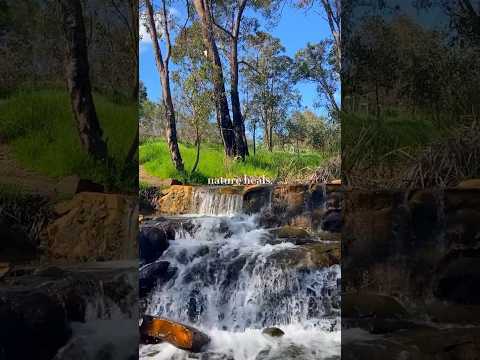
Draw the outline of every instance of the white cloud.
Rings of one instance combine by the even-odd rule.
[[[151,37],[148,31],[148,22],[147,18],[146,13],[140,13],[139,29],[140,41],[141,45],[144,44],[148,44],[152,42]],[[161,36],[163,32],[163,29],[161,25],[162,17],[160,13],[156,12],[154,16],[155,23],[158,35]],[[180,17],[180,14],[178,10],[172,7],[168,8],[168,16],[170,21],[174,21]]]

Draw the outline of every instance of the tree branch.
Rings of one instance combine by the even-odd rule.
[[[166,1],[162,0],[162,6],[163,18],[164,28],[166,39],[166,48],[165,67],[168,68],[169,62],[171,55],[171,41],[168,22],[166,7]]]
[[[239,62],[238,60],[238,63],[244,65],[248,67],[252,70],[256,72],[257,74],[261,75],[260,71],[252,65],[244,60],[240,60]]]

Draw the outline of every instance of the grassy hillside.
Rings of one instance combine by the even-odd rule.
[[[140,145],[140,162],[149,174],[165,179],[174,178],[194,183],[207,183],[208,178],[226,177],[231,178],[245,175],[250,176],[265,176],[271,179],[286,180],[289,176],[302,174],[306,176],[314,171],[327,158],[324,154],[308,151],[297,154],[280,151],[269,152],[265,150],[259,150],[255,156],[249,156],[245,162],[225,159],[223,149],[220,145],[202,144],[199,164],[195,173],[191,175],[179,174],[174,168],[171,162],[166,142],[158,140],[150,140]],[[196,157],[196,146],[180,144],[180,149],[187,172],[191,172]]]
[[[113,166],[106,169],[105,165],[97,164],[82,151],[77,131],[75,127],[68,94],[64,91],[56,90],[38,90],[40,91],[21,92],[0,101],[0,134],[10,145],[17,160],[25,167],[53,177],[60,177],[74,174],[104,184],[113,184],[118,187],[124,187],[132,185],[134,179],[124,179],[119,176],[120,171],[111,168],[121,168],[134,137],[137,124],[137,110],[135,105],[127,105],[115,104],[100,95],[93,95],[100,123],[107,141],[109,154],[113,161]]]

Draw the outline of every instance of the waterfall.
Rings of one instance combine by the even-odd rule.
[[[174,240],[159,260],[169,262],[169,267],[175,275],[166,281],[160,282],[148,299],[146,313],[193,325],[209,334],[212,338],[211,351],[220,357],[206,357],[212,359],[252,360],[257,359],[293,359],[299,357],[306,359],[338,359],[339,333],[331,330],[339,328],[340,294],[338,283],[340,279],[340,269],[338,265],[324,268],[306,268],[291,265],[291,258],[302,255],[303,248],[288,242],[275,243],[273,232],[260,227],[255,216],[238,215],[229,217],[202,217],[192,218],[194,232],[178,231]],[[187,355],[169,345],[163,344],[143,347],[139,356],[157,359],[188,359]],[[287,332],[280,343],[261,334],[262,328],[276,325]],[[289,354],[293,346],[297,354]],[[261,357],[261,352],[270,354]]]
[[[135,354],[135,350],[138,345],[138,332],[137,328],[138,318],[137,296],[138,292],[138,277],[134,262],[123,261],[113,262],[102,263],[80,266],[76,273],[87,278],[88,282],[77,281],[75,290],[80,297],[77,305],[83,312],[84,321],[74,321],[70,323],[72,334],[71,338],[67,344],[59,350],[55,359],[65,359],[80,358],[86,360],[94,360],[99,358],[124,360],[131,359]],[[121,291],[120,295],[115,294],[117,287]],[[95,277],[88,276],[93,273]]]
[[[231,216],[239,213],[242,211],[243,203],[243,199],[241,194],[223,192],[221,187],[197,187],[193,189],[192,200],[192,213],[200,215],[210,215],[219,216],[217,215]]]

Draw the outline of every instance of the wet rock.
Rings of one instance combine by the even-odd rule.
[[[138,225],[138,218],[136,206],[136,197],[116,194],[107,194],[84,192],[75,195],[73,199],[58,206],[56,211],[62,214],[47,226],[44,240],[46,244],[47,253],[50,258],[80,261],[132,259],[138,257],[138,249],[136,241]]]
[[[252,186],[246,187],[243,196],[243,207],[244,211],[248,214],[259,213],[266,205],[267,207],[270,202],[272,190],[272,186],[262,185],[254,185]]]
[[[198,359],[201,360],[237,360],[231,355],[219,353],[210,352],[206,352],[198,355]]]
[[[315,353],[304,346],[295,344],[291,344],[287,346],[281,346],[274,349],[270,348],[263,350],[258,354],[255,360],[288,360],[292,359],[301,360],[306,360],[316,358]]]
[[[480,328],[454,328],[440,329],[424,327],[401,331],[390,334],[388,337],[379,337],[369,340],[358,340],[349,341],[346,346],[342,344],[342,359],[355,360],[371,359],[375,360],[392,359],[401,359],[422,360],[426,359],[445,360],[469,360],[477,359],[480,352]]]
[[[322,220],[321,227],[322,230],[330,232],[341,232],[343,223],[343,220],[342,215],[340,210],[333,210],[328,212],[327,212]]]
[[[169,267],[169,262],[165,261],[158,261],[150,264],[146,265],[140,269],[139,274],[139,294],[141,298],[145,297],[158,283],[163,283],[169,280],[175,273],[175,269]]]
[[[149,263],[154,261],[160,257],[163,253],[169,246],[169,233],[161,228],[157,227],[144,226],[140,230],[138,237],[139,245],[139,249],[140,259],[141,263]]]
[[[30,359],[49,360],[53,358],[59,348],[65,344],[70,336],[70,329],[68,325],[66,313],[61,302],[57,299],[41,292],[11,291],[0,291],[0,352],[8,359]]]
[[[445,258],[439,263],[438,278],[434,287],[433,292],[436,297],[442,300],[447,300],[454,303],[469,305],[480,305],[480,270],[478,265],[480,262],[480,250],[474,249],[469,250],[453,250],[445,256]]]
[[[267,327],[269,328],[265,328],[262,332],[263,334],[268,335],[272,337],[282,337],[285,333],[280,329],[276,327]]]
[[[286,225],[288,226],[284,226],[277,231],[277,236],[280,238],[289,238],[306,239],[310,238],[310,234],[305,229],[297,227],[290,226]]]
[[[440,301],[432,302],[426,305],[426,313],[431,320],[436,323],[453,323],[467,325],[480,325],[480,305],[470,305],[458,304],[445,301]]]
[[[5,262],[0,262],[0,280],[5,276],[7,275],[10,270],[10,264]]]
[[[460,209],[447,213],[447,237],[451,243],[465,247],[474,247],[480,239],[480,211],[467,208],[465,209]]]
[[[56,266],[43,266],[45,267],[40,267],[34,270],[33,275],[54,278],[60,278],[65,277],[68,273],[66,270]]]
[[[286,249],[278,251],[271,255],[270,259],[283,265],[284,266],[311,269],[318,269],[331,266],[339,263],[340,259],[340,244],[338,243],[329,244],[318,242],[313,242],[308,244],[296,247],[292,249]]]
[[[408,314],[404,307],[393,297],[379,294],[363,292],[358,292],[354,293],[348,293],[342,294],[342,317],[350,318],[374,317],[378,319],[402,319],[406,318]]]
[[[87,360],[91,358],[87,350],[88,345],[86,339],[80,337],[71,340],[63,347],[58,351],[53,360],[80,360],[78,359]]]
[[[145,315],[140,327],[141,341],[145,343],[152,339],[168,342],[178,348],[193,352],[201,352],[209,344],[210,339],[207,335],[192,327],[169,320],[157,317]]]

